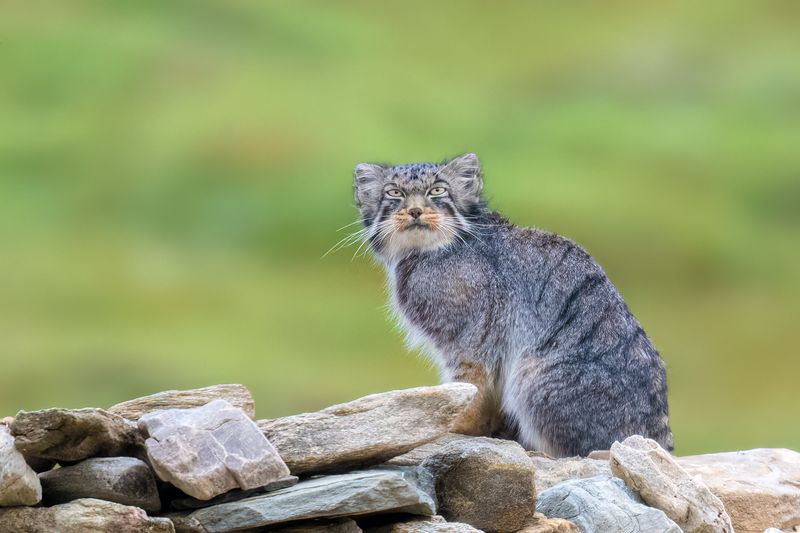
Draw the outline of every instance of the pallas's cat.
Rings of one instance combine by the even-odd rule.
[[[518,227],[488,208],[482,194],[484,180],[477,156],[466,154],[443,163],[417,163],[393,166],[363,163],[355,167],[355,196],[370,248],[385,267],[389,281],[392,305],[412,344],[421,347],[438,365],[443,381],[467,381],[478,386],[479,395],[456,429],[462,433],[511,436],[527,448],[558,456],[585,455],[591,451],[608,449],[613,442],[634,434],[652,438],[671,451],[673,438],[669,427],[665,368],[657,351],[601,267],[581,247],[565,237],[536,229]]]

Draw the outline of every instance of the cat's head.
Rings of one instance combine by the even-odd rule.
[[[468,232],[470,223],[485,205],[482,196],[483,182],[479,160],[475,154],[469,153],[442,163],[417,163],[393,166],[367,163],[360,164],[355,168],[354,177],[355,199],[372,248],[379,255],[387,259],[400,258],[413,251],[435,250],[459,240],[463,232]]]

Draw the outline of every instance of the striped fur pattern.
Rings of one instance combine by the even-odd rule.
[[[480,404],[466,423],[465,432],[509,435],[527,448],[555,456],[585,455],[636,433],[654,439],[671,451],[673,438],[669,427],[665,368],[659,354],[601,267],[578,245],[566,238],[536,229],[518,228],[487,207],[482,195],[483,178],[477,156],[471,153],[443,163],[420,163],[397,166],[360,164],[355,171],[355,194],[370,247],[388,273],[392,305],[412,344],[420,346],[439,366],[443,380],[466,380],[480,387]]]

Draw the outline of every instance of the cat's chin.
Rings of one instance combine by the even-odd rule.
[[[385,241],[381,248],[379,254],[390,261],[400,259],[416,252],[427,252],[436,250],[453,243],[453,237],[439,231],[436,231],[431,227],[427,225],[415,225],[398,231]]]
[[[413,224],[405,227],[401,232],[425,231],[429,232],[434,230],[430,225],[424,224]]]

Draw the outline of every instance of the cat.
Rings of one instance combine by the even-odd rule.
[[[483,175],[477,155],[469,153],[441,163],[414,163],[395,166],[361,163],[354,171],[354,193],[367,243],[387,272],[392,306],[413,347],[421,347],[438,365],[443,381],[465,381],[478,386],[478,396],[454,430],[472,435],[510,435],[527,449],[540,451],[555,457],[585,455],[594,450],[607,450],[613,442],[635,434],[651,438],[670,451],[674,446],[669,424],[665,367],[658,352],[601,267],[581,247],[564,237],[537,229],[519,228],[489,209],[483,195]]]

